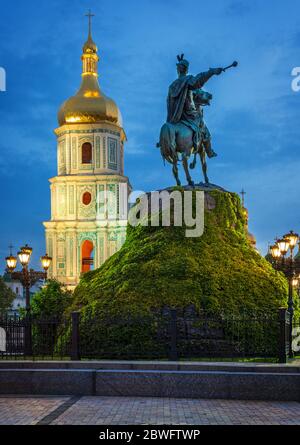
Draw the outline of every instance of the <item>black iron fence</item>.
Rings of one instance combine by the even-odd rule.
[[[74,360],[85,359],[159,359],[163,360],[236,359],[272,359],[283,363],[287,360],[290,341],[293,341],[293,347],[300,346],[300,328],[298,320],[293,327],[293,340],[290,336],[289,315],[284,308],[273,314],[245,314],[237,317],[227,316],[213,316],[188,310],[171,310],[140,317],[133,316],[114,318],[82,318],[78,312],[72,312],[70,320],[46,320],[26,318],[0,318],[0,359],[70,359]]]
[[[62,336],[62,333],[72,331],[72,326],[71,321],[64,321],[52,319],[43,319],[21,318],[14,316],[13,318],[9,317],[5,317],[0,318],[0,359],[18,359],[31,358],[52,359],[57,358],[66,359],[70,358],[71,346],[71,342],[67,336]]]
[[[300,358],[300,318],[295,318],[293,323],[292,338],[292,347],[293,353],[295,357]]]

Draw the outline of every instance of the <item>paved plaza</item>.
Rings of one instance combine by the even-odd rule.
[[[49,424],[58,425],[129,425],[133,424],[144,425],[172,425],[176,424],[187,425],[273,425],[300,425],[300,402],[274,402],[252,401],[218,400],[177,399],[163,398],[111,397],[92,397],[18,396],[0,397],[0,425],[9,425]]]

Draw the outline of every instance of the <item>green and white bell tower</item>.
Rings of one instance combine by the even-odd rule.
[[[59,127],[55,131],[57,138],[57,176],[50,179],[51,201],[51,220],[44,223],[46,231],[46,244],[47,252],[53,259],[49,272],[49,278],[56,278],[69,288],[73,288],[78,284],[81,274],[98,267],[121,247],[125,240],[126,235],[128,195],[130,189],[129,180],[124,174],[124,143],[126,139],[120,112],[115,102],[103,94],[98,83],[98,49],[91,36],[90,16],[88,38],[83,47],[82,62],[82,83],[76,95],[66,100],[59,109],[58,116]]]

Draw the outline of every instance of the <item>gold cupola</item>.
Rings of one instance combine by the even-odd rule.
[[[58,112],[58,121],[60,126],[67,124],[95,123],[104,122],[110,122],[122,127],[122,120],[120,112],[115,102],[110,98],[103,94],[100,88],[98,80],[98,64],[99,58],[98,53],[98,49],[91,36],[91,14],[88,14],[89,20],[89,25],[88,38],[83,47],[83,52],[81,57],[82,63],[82,80],[81,85],[77,93],[65,101],[61,106]]]

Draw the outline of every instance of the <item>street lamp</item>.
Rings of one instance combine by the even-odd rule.
[[[291,230],[288,234],[284,235],[284,239],[287,241],[288,241],[291,252],[293,252],[294,249],[297,244],[297,243],[299,239],[299,235]]]
[[[45,255],[40,258],[41,263],[43,268],[45,272],[46,274],[51,264],[52,260],[52,258],[46,253]]]
[[[21,251],[18,252],[18,257],[20,262],[23,267],[27,267],[30,259],[30,255],[26,252],[21,250]]]
[[[275,244],[270,247],[270,252],[272,256],[275,259],[273,260],[278,260],[281,256],[281,252],[279,246]]]
[[[294,249],[297,244],[299,240],[299,235],[291,230],[288,234],[284,235],[283,238],[277,240],[275,245],[271,246],[270,251],[275,264],[275,268],[284,272],[288,280],[289,285],[288,304],[288,309],[290,316],[290,334],[289,357],[293,358],[292,341],[293,319],[294,312],[294,308],[293,293],[294,288],[298,287],[299,279],[295,275],[296,269],[295,271]],[[285,257],[289,250],[290,254],[289,258],[285,258]],[[280,266],[280,257],[282,261]]]
[[[22,272],[14,271],[17,265],[17,257],[13,256],[11,251],[9,256],[6,257],[6,266],[8,272],[13,279],[19,280],[22,284],[25,290],[26,300],[26,312],[30,312],[30,289],[34,283],[41,279],[47,279],[47,272],[51,264],[52,259],[47,253],[43,256],[40,259],[44,272],[39,271],[35,271],[32,269],[28,270],[28,266],[31,258],[32,252],[32,248],[27,245],[21,247],[17,255],[21,265],[22,265]]]
[[[290,246],[289,245],[289,241],[287,239],[283,238],[278,240],[277,241],[276,243],[279,249],[282,256],[283,257],[285,256],[288,251]]]
[[[16,267],[17,263],[17,257],[16,257],[11,254],[6,258],[6,260],[7,268],[8,272],[13,272]]]
[[[17,255],[21,265],[22,265],[22,271],[15,271],[17,264],[17,257],[13,256],[10,249],[10,254],[6,259],[7,270],[12,279],[19,280],[22,284],[25,290],[26,305],[25,340],[25,355],[31,355],[32,351],[31,329],[30,312],[30,288],[40,279],[47,279],[47,270],[49,269],[52,259],[47,254],[41,257],[41,261],[44,272],[39,271],[29,270],[28,267],[32,253],[32,248],[26,244],[25,246],[21,247]]]

